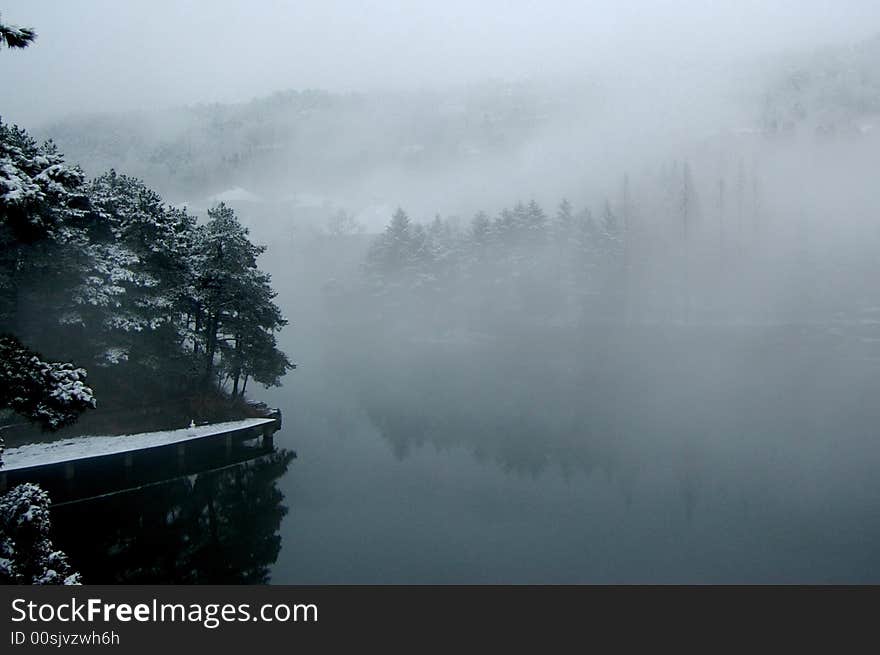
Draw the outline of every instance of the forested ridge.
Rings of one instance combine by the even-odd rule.
[[[177,399],[188,394],[225,391],[236,397],[244,394],[249,381],[276,386],[292,363],[277,347],[275,335],[287,322],[275,303],[270,277],[259,269],[257,260],[266,247],[254,245],[232,209],[222,203],[209,210],[203,224],[184,210],[169,206],[140,180],[113,171],[88,180],[80,168],[67,162],[52,141],[39,144],[23,129],[0,122],[0,246],[0,326],[5,348],[29,348],[48,359],[76,363],[66,374],[77,378],[85,405],[94,401],[83,381],[88,370],[88,384],[100,402],[116,409]],[[71,414],[43,412],[42,423],[53,428],[71,421]],[[23,375],[22,368],[15,369],[12,381]]]

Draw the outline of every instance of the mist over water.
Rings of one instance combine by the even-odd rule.
[[[880,155],[880,12],[876,2],[781,2],[447,3],[430,8],[394,3],[296,3],[244,9],[239,3],[103,4],[5,3],[3,20],[34,25],[41,36],[29,53],[3,54],[0,72],[16,92],[3,99],[3,117],[49,139],[92,177],[112,168],[141,178],[169,202],[201,217],[220,200],[232,207],[267,251],[261,258],[289,324],[278,336],[279,346],[298,364],[277,389],[250,388],[247,394],[282,409],[285,423],[275,442],[298,455],[95,504],[106,523],[147,506],[152,534],[121,518],[117,534],[74,535],[59,511],[60,544],[72,556],[126,540],[142,545],[163,534],[169,554],[182,539],[201,544],[212,557],[203,570],[173,555],[156,564],[139,548],[110,571],[90,562],[99,581],[270,581],[276,583],[860,583],[880,581],[880,403],[880,202],[875,187]],[[192,532],[180,516],[199,516],[206,507],[220,508],[221,537],[196,520]],[[250,493],[261,501],[244,521]],[[80,40],[86,27],[102,37]]]
[[[278,558],[273,579],[296,582],[343,581],[507,582],[855,582],[873,578],[877,569],[878,493],[873,477],[880,455],[876,439],[877,406],[871,399],[878,372],[875,345],[854,334],[811,325],[769,323],[600,325],[573,329],[507,325],[492,336],[418,335],[406,341],[384,334],[362,334],[356,344],[327,338],[334,326],[322,325],[318,335],[296,334],[302,376],[293,392],[283,389],[270,395],[289,417],[282,439],[296,445],[300,458],[282,482],[293,505],[282,534],[296,556]]]

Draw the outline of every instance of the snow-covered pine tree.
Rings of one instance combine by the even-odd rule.
[[[84,411],[96,405],[92,389],[85,384],[86,371],[69,363],[47,362],[38,354],[28,349],[15,338],[9,335],[0,336],[0,408],[9,408],[49,429],[54,430],[71,423]]]
[[[78,192],[83,178],[80,170],[67,167],[51,142],[39,147],[23,130],[0,123],[0,293],[0,331],[19,326],[26,276],[34,268],[48,268],[53,255],[60,254],[57,247],[69,239],[74,248],[81,243],[82,232],[74,222],[82,216],[83,196]],[[84,410],[96,404],[91,389],[85,385],[85,371],[66,363],[47,362],[12,336],[0,334],[0,408],[10,408],[52,430],[71,422]],[[72,570],[63,552],[55,550],[50,539],[49,497],[37,484],[19,485],[0,497],[0,584],[80,584],[80,575]],[[37,36],[31,28],[20,28],[0,23],[0,44],[10,48],[25,48]],[[0,437],[0,467],[2,463],[3,441]]]
[[[546,235],[547,223],[547,218],[543,210],[533,198],[526,207],[525,216],[525,223],[528,241],[533,244],[543,242]]]
[[[0,497],[0,584],[55,585],[78,585],[81,581],[79,573],[73,570],[65,554],[54,547],[50,537],[51,524],[49,510],[49,495],[36,484],[26,483],[15,487]]]
[[[574,214],[572,205],[567,199],[563,198],[558,207],[556,212],[550,222],[548,229],[549,235],[552,241],[559,246],[563,246],[569,241],[574,224]]]
[[[69,305],[72,288],[76,286],[87,260],[88,232],[88,199],[83,186],[84,175],[79,168],[67,164],[52,142],[39,145],[22,129],[0,122],[0,332],[11,332],[37,347],[52,343],[57,322],[47,321],[46,316],[61,317]]]
[[[189,258],[196,220],[183,210],[166,206],[158,195],[146,187],[142,181],[111,171],[90,182],[88,189],[92,207],[92,234],[89,249],[91,266],[74,296],[80,305],[72,315],[89,325],[97,363],[114,363],[122,359],[147,369],[155,369],[178,353],[180,344],[186,336],[187,284],[191,272]]]
[[[368,255],[367,263],[369,272],[382,278],[398,273],[411,262],[412,253],[414,249],[414,228],[407,214],[402,208],[398,208],[393,215],[381,236],[373,242]]]
[[[287,323],[273,301],[275,294],[271,289],[269,276],[259,271],[256,260],[267,248],[250,242],[247,228],[241,225],[232,209],[222,203],[208,211],[208,223],[196,230],[192,266],[195,276],[191,286],[193,294],[191,300],[196,328],[204,355],[203,380],[213,380],[219,354],[221,371],[233,379],[252,377],[261,382],[274,384],[283,372],[292,367],[286,356],[275,348],[274,332]]]
[[[10,408],[52,431],[74,421],[82,411],[95,405],[92,389],[85,385],[85,371],[66,363],[46,362],[37,354],[24,347],[16,338],[0,335],[0,408]],[[0,496],[0,584],[80,584],[79,574],[72,570],[64,553],[55,549],[50,539],[49,496],[37,485],[28,483],[17,486]],[[0,468],[2,464],[3,443],[0,438]]]
[[[290,369],[295,367],[282,352],[278,351],[274,334],[288,323],[273,300],[277,294],[272,290],[270,276],[253,268],[242,275],[234,293],[238,296],[221,322],[220,350],[222,357],[221,361],[224,377],[232,380],[232,396],[243,395],[249,378],[268,386],[279,386],[281,377]]]
[[[479,247],[487,245],[491,237],[491,222],[488,216],[483,210],[476,214],[472,220],[470,230],[470,239],[473,244]]]
[[[0,46],[4,46],[11,49],[23,49],[30,45],[36,38],[36,33],[33,28],[24,27],[20,27],[0,22]]]

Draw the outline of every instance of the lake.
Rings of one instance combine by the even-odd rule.
[[[338,342],[328,333],[300,336],[296,349],[299,366],[282,388],[254,394],[283,409],[284,427],[275,437],[276,453],[233,466],[55,510],[56,538],[89,582],[452,583],[860,583],[880,581],[880,410],[876,392],[880,365],[859,339],[832,337],[822,330],[786,327],[697,329],[682,326],[584,334],[481,336],[399,340],[391,334]]]

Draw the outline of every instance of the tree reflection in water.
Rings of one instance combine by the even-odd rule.
[[[252,460],[219,470],[201,473],[101,498],[58,506],[53,509],[53,527],[59,547],[65,550],[87,584],[129,583],[136,584],[263,584],[269,582],[269,570],[281,550],[280,523],[288,511],[276,482],[286,471],[295,454],[290,451],[278,450]]]

